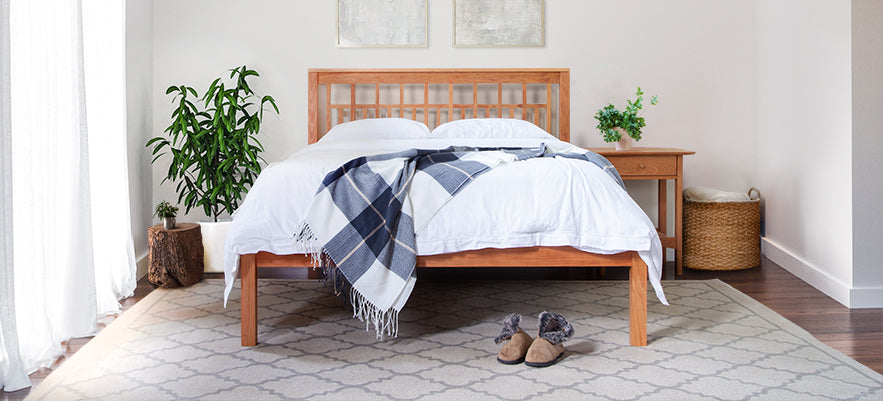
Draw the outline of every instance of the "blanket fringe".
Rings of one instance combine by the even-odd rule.
[[[373,325],[378,340],[383,340],[384,334],[391,337],[396,338],[398,333],[398,311],[394,308],[384,311],[372,304],[355,289],[351,287],[350,292],[350,300],[354,313],[353,317],[358,318],[366,324],[366,331],[369,331]]]
[[[348,301],[353,310],[353,316],[366,323],[366,331],[370,331],[372,325],[378,338],[382,342],[384,335],[396,338],[399,326],[398,317],[398,311],[393,308],[385,311],[381,310],[371,303],[350,284],[320,243],[308,224],[304,222],[294,237],[295,242],[303,245],[310,257],[314,269],[321,269],[326,285],[330,282],[334,295],[340,297],[344,302]]]
[[[306,253],[310,255],[312,264],[314,269],[322,266],[323,247],[313,232],[308,223],[303,222],[298,230],[294,235],[294,242],[302,245],[306,249]]]

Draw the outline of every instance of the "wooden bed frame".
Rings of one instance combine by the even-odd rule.
[[[445,120],[480,117],[505,117],[526,119],[555,134],[563,141],[569,141],[569,69],[309,69],[309,144],[314,143],[336,123],[362,118],[387,117],[401,117],[421,120],[432,128]],[[629,303],[630,327],[629,341],[632,346],[646,346],[647,296],[648,268],[635,250],[611,255],[592,254],[570,247],[528,247],[504,249],[491,248],[438,255],[418,256],[417,267],[589,267],[630,267]],[[241,342],[243,346],[257,345],[257,267],[312,267],[311,258],[306,255],[278,255],[266,252],[240,256],[241,298]],[[496,90],[496,102],[479,102],[479,90],[489,85]],[[406,102],[405,92],[423,86],[421,102]],[[373,102],[357,102],[359,89],[373,89]],[[545,101],[528,103],[529,88],[545,93]],[[455,88],[459,92],[471,89],[471,102],[455,102]],[[342,86],[345,90],[345,102],[336,104],[332,88]],[[509,96],[514,91],[516,96],[520,85],[521,102],[504,102],[504,88]],[[430,93],[435,97],[447,91],[447,101],[430,103]],[[395,97],[397,91],[398,102],[381,102],[381,95]],[[324,86],[324,102],[320,102],[320,89]],[[553,86],[557,86],[557,99],[553,97]],[[319,112],[324,107],[324,122]],[[554,111],[557,102],[557,116]]]

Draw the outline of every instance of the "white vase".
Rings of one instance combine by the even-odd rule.
[[[199,222],[202,236],[204,251],[204,272],[219,273],[224,273],[224,249],[227,235],[233,220],[226,220],[215,222]]]
[[[630,150],[633,142],[633,138],[629,136],[628,132],[621,128],[614,129],[619,133],[621,137],[619,141],[615,142],[614,146],[616,150]]]

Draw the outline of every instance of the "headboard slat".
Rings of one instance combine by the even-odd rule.
[[[527,84],[522,82],[521,86],[522,90],[521,113],[521,119],[524,120],[528,120],[528,119],[525,106],[527,103]]]
[[[424,112],[424,124],[429,125],[429,118],[428,120],[429,112],[428,106],[429,102],[429,83],[425,81],[424,86],[424,91],[423,89],[424,97],[424,108],[423,106]]]
[[[326,85],[326,127],[331,127],[331,115],[332,111],[331,102],[332,87],[330,85]]]
[[[546,122],[545,127],[546,131],[551,131],[551,123],[552,119],[550,118],[551,114],[551,102],[547,102],[546,113]],[[547,99],[551,99],[552,95],[552,85],[547,83],[546,88],[546,95]]]
[[[502,98],[502,83],[498,83],[497,86],[497,96],[498,102],[497,100],[498,108],[497,117],[503,118],[502,117],[503,113]]]
[[[380,117],[380,84],[376,82],[375,87],[375,117],[378,118]]]

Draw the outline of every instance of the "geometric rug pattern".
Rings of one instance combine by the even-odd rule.
[[[222,307],[223,280],[209,278],[189,288],[157,289],[128,310],[32,390],[27,400],[287,400],[533,400],[882,400],[883,376],[823,344],[802,329],[721,281],[665,281],[664,287],[671,306],[661,305],[651,293],[648,299],[648,347],[628,346],[628,283],[617,281],[420,281],[400,315],[399,338],[379,340],[318,281],[259,280],[259,346],[240,347],[238,288],[232,295],[227,309]],[[535,338],[538,314],[544,310],[563,314],[573,326],[576,334],[566,343],[565,357],[547,369],[497,363],[498,346],[492,341],[501,329],[500,321],[512,311],[524,315],[520,326]]]

